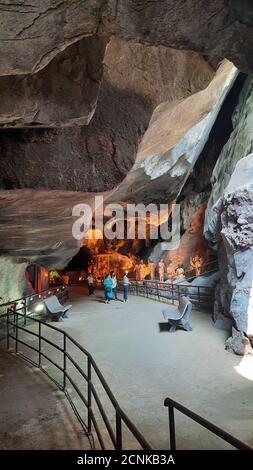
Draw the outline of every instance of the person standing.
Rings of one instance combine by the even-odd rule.
[[[158,265],[159,276],[159,280],[160,282],[164,282],[164,277],[165,265],[163,259],[161,259]]]
[[[128,291],[130,282],[129,281],[128,275],[128,271],[125,271],[125,274],[123,278],[123,302],[127,302],[128,300]]]
[[[153,280],[155,279],[155,264],[153,260],[151,260],[153,259],[149,260],[149,267],[150,275],[150,279]]]
[[[113,298],[114,300],[118,300],[117,295],[117,280],[116,275],[113,271],[111,274],[112,282],[112,290]]]
[[[112,299],[112,280],[110,274],[107,274],[104,279],[103,283],[105,296],[105,303],[108,304],[109,304],[111,299]]]
[[[94,292],[94,278],[92,274],[90,272],[87,277],[88,287],[88,294],[89,296],[93,294]]]

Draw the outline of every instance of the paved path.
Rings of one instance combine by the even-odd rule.
[[[39,370],[29,365],[22,359],[9,352],[0,351],[0,445],[0,450],[49,449],[90,449],[89,442],[85,437],[63,393],[56,388]]]
[[[210,314],[193,311],[191,316],[192,332],[178,331],[173,334],[169,333],[161,312],[166,305],[153,300],[132,296],[127,304],[114,300],[108,305],[104,304],[101,292],[91,297],[87,297],[84,288],[76,287],[71,289],[71,302],[73,306],[68,318],[62,323],[54,323],[60,328],[65,330],[71,335],[92,354],[120,404],[142,433],[155,449],[168,449],[168,427],[167,410],[163,407],[164,398],[168,396],[178,401],[226,430],[253,447],[253,358],[248,356],[243,359],[224,350],[225,332],[213,328]],[[189,449],[217,449],[230,448],[228,445],[182,415],[177,413],[176,416],[178,448]],[[114,414],[102,393],[102,401],[106,404],[112,423],[114,418]],[[132,441],[127,439],[127,447],[136,448]],[[84,358],[76,356],[80,364],[84,365]]]

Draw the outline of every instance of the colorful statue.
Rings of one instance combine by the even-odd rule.
[[[174,276],[174,271],[171,265],[171,261],[170,261],[167,267],[167,279],[172,280],[173,280]]]
[[[190,262],[190,266],[195,270],[195,275],[198,276],[201,274],[201,269],[203,262],[203,258],[198,255],[194,256],[196,257],[191,258]]]
[[[155,264],[153,260],[149,260],[148,266],[149,264],[149,269],[150,279],[153,280],[155,279]]]
[[[175,274],[176,280],[180,280],[185,278],[184,274],[185,274],[184,270],[183,265],[178,265],[178,267],[176,269]]]
[[[159,278],[160,282],[164,282],[164,277],[165,265],[163,260],[160,260],[158,264]]]
[[[142,259],[139,266],[140,272],[140,280],[144,280],[144,279],[146,275],[146,266],[143,261]]]

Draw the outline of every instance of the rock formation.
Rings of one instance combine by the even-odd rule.
[[[0,21],[2,48],[0,58],[0,75],[12,75],[36,72],[44,67],[58,54],[70,45],[85,37],[98,34],[107,36],[116,35],[128,40],[144,43],[148,45],[161,45],[178,49],[184,49],[193,50],[202,54],[226,58],[234,62],[237,67],[246,72],[253,70],[253,61],[251,53],[253,44],[252,26],[253,22],[253,7],[250,0],[229,0],[214,0],[210,2],[206,0],[189,0],[179,3],[172,0],[151,1],[141,0],[87,0],[84,5],[83,0],[38,0],[17,2],[13,3],[8,0],[2,0],[0,8],[1,17]]]
[[[243,87],[238,104],[233,115],[233,131],[227,143],[223,148],[215,166],[212,177],[213,188],[208,204],[205,223],[205,235],[210,244],[217,252],[220,265],[221,281],[216,296],[214,319],[229,318],[237,330],[251,337],[253,332],[252,323],[251,293],[252,279],[251,261],[252,257],[252,192],[251,184],[252,166],[252,156],[248,155],[253,149],[252,142],[253,136],[252,132],[253,116],[252,99],[253,95],[252,80],[248,79]],[[234,342],[230,342],[230,347]]]
[[[102,65],[106,43],[105,39],[94,36],[82,40],[67,48],[56,56],[46,67],[36,74],[5,76],[0,77],[0,99],[1,103],[0,118],[0,125],[7,127],[24,127],[32,126],[53,127],[78,124],[83,125],[88,124],[95,110],[103,69]]]

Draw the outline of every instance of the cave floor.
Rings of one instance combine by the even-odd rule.
[[[89,299],[81,287],[72,287],[70,300],[73,307],[68,319],[60,325],[91,352],[120,404],[155,449],[168,448],[168,429],[167,410],[163,407],[164,398],[168,396],[178,401],[249,444],[253,446],[253,366],[252,357],[242,358],[224,350],[224,342],[227,337],[227,332],[213,328],[210,314],[194,311],[191,318],[192,332],[178,331],[172,335],[168,332],[161,312],[165,305],[153,300],[132,296],[128,303],[113,301],[108,306],[101,302],[102,292]],[[230,448],[230,446],[176,411],[177,441],[178,448],[218,449]],[[251,380],[241,375],[251,367]],[[240,373],[236,370],[239,365]]]
[[[56,449],[60,450],[67,449],[90,449],[90,445],[72,411],[63,393],[40,371],[12,353],[0,349],[0,388],[1,392],[0,409],[0,450],[7,450],[44,450]]]
[[[253,421],[253,357],[249,356],[242,358],[224,350],[224,343],[227,333],[212,326],[211,315],[203,312],[193,311],[191,316],[192,332],[177,331],[173,334],[169,333],[162,314],[164,304],[146,298],[131,296],[128,303],[113,301],[108,305],[104,304],[101,291],[88,298],[84,287],[70,287],[70,302],[73,306],[65,322],[53,324],[67,332],[92,354],[120,405],[155,449],[169,449],[167,411],[163,405],[165,397],[169,396],[217,425],[253,447],[252,425]],[[177,449],[230,449],[230,446],[188,418],[176,412]],[[102,389],[98,391],[113,423],[114,413],[109,406]],[[139,448],[124,431],[124,448]],[[84,359],[75,351],[75,357],[80,365],[84,364]],[[55,338],[55,333],[49,332],[46,336]]]

